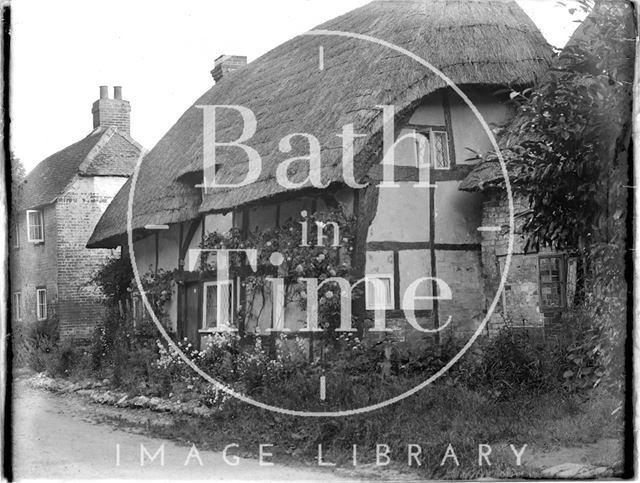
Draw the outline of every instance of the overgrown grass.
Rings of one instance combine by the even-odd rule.
[[[557,446],[578,446],[597,441],[602,438],[621,438],[623,425],[620,413],[611,415],[621,402],[609,393],[597,391],[587,402],[572,396],[560,397],[556,394],[547,394],[537,398],[523,397],[507,401],[490,400],[468,389],[443,385],[434,385],[388,408],[352,417],[321,419],[286,416],[255,408],[239,402],[231,402],[224,413],[209,419],[186,417],[177,418],[172,426],[152,429],[155,435],[195,444],[200,449],[221,450],[230,443],[239,442],[241,455],[257,457],[259,444],[273,444],[274,462],[302,462],[317,466],[318,444],[322,444],[324,461],[335,462],[339,468],[352,469],[353,444],[358,446],[358,465],[368,467],[376,464],[376,444],[387,444],[391,451],[391,464],[386,468],[378,468],[382,475],[387,468],[415,473],[421,478],[444,478],[449,479],[489,477],[539,476],[536,470],[516,465],[516,459],[508,444],[513,444],[518,450],[526,444],[524,460],[529,452],[551,450]],[[491,466],[478,466],[478,447],[481,443],[492,445]],[[408,465],[407,447],[410,443],[420,445],[422,466]],[[441,466],[448,444],[452,446],[461,466],[456,466],[451,457]]]
[[[527,452],[551,450],[556,446],[578,446],[607,438],[622,440],[623,411],[614,412],[621,404],[621,397],[601,386],[591,390],[600,380],[601,364],[591,338],[575,337],[552,343],[530,339],[526,334],[507,331],[479,343],[439,380],[418,393],[389,407],[357,416],[338,418],[307,418],[282,415],[256,408],[216,392],[164,345],[156,342],[153,331],[133,330],[113,313],[113,322],[99,331],[89,351],[42,343],[40,331],[24,339],[31,350],[25,362],[54,376],[108,378],[110,386],[133,395],[169,397],[175,402],[193,401],[216,409],[212,418],[175,416],[172,426],[151,429],[157,435],[196,444],[201,449],[221,450],[230,443],[241,443],[241,455],[257,457],[259,444],[273,444],[274,461],[318,464],[318,446],[322,444],[324,460],[351,470],[353,445],[357,445],[357,463],[381,472],[376,466],[376,444],[389,446],[392,468],[425,478],[537,477],[536,471],[516,465],[516,458],[509,446],[528,446]],[[258,339],[248,345],[237,340],[214,340],[210,351],[200,351],[185,343],[183,349],[204,370],[242,393],[275,406],[308,411],[342,410],[367,406],[394,397],[424,381],[460,350],[455,338],[415,353],[395,344],[388,352],[384,341],[368,345],[357,338],[346,338],[312,361],[292,351],[273,352]],[[492,445],[491,466],[478,465],[479,445]],[[422,466],[408,465],[408,445],[420,446]],[[320,401],[318,390],[319,376],[326,375],[328,400]],[[441,463],[450,444],[460,465],[452,457]]]

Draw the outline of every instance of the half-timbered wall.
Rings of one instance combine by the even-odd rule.
[[[482,196],[459,191],[457,187],[474,163],[474,152],[486,152],[491,146],[488,136],[471,110],[454,92],[448,90],[438,92],[426,98],[404,125],[396,126],[400,135],[415,132],[429,137],[429,131],[445,132],[449,166],[444,169],[435,169],[437,163],[433,155],[428,158],[432,166],[429,172],[429,180],[436,188],[416,187],[418,179],[418,143],[409,137],[396,146],[395,157],[397,188],[379,188],[376,213],[368,232],[365,273],[371,274],[389,275],[393,277],[393,310],[389,314],[395,319],[390,325],[413,331],[403,320],[402,297],[409,284],[421,277],[437,277],[448,283],[453,295],[453,300],[429,300],[416,302],[416,314],[421,327],[438,328],[451,317],[450,327],[458,334],[475,330],[485,308],[483,288],[480,236],[478,230],[482,217]],[[466,93],[488,123],[503,124],[509,114],[508,109],[491,96],[491,89],[468,89]],[[423,284],[417,292],[418,296],[434,295],[434,286]],[[377,180],[383,179],[380,167],[373,167],[370,175]]]

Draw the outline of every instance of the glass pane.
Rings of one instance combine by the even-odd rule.
[[[546,307],[561,307],[561,286],[557,283],[541,286],[541,293],[542,305]]]
[[[29,220],[29,233],[32,240],[39,240],[43,238],[42,233],[42,220],[39,212],[28,212]]]
[[[232,285],[230,281],[226,283],[221,283],[218,287],[219,292],[220,296],[218,301],[219,305],[218,318],[219,316],[218,326],[228,326],[230,323],[231,299],[232,289],[231,291]]]
[[[203,328],[215,328],[217,315],[216,287],[214,285],[205,286],[205,311],[203,324]]]
[[[415,131],[411,129],[403,129],[400,134],[396,142],[394,153],[394,161],[396,166],[417,166],[417,143],[415,137]]]
[[[446,133],[442,132],[434,132],[433,135],[434,144],[435,168],[445,169],[450,167],[448,152],[448,147]]]

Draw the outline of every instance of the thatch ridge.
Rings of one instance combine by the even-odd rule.
[[[143,161],[135,194],[133,227],[138,229],[149,223],[173,223],[193,218],[198,212],[227,211],[241,205],[283,193],[285,189],[275,182],[275,170],[280,161],[305,153],[307,141],[293,140],[294,150],[285,154],[278,151],[278,143],[284,136],[296,132],[313,133],[322,145],[323,182],[339,182],[342,178],[340,131],[343,125],[354,123],[355,131],[366,135],[355,142],[356,175],[362,176],[376,157],[382,112],[375,105],[394,104],[398,117],[429,94],[446,86],[443,80],[407,57],[379,45],[340,37],[298,36],[282,44],[245,67],[228,75],[195,102]],[[528,85],[548,68],[551,50],[535,25],[513,0],[379,0],[324,23],[316,29],[346,31],[373,36],[403,47],[428,60],[459,85]],[[194,175],[202,170],[202,113],[197,105],[235,104],[250,107],[257,117],[258,130],[248,144],[262,154],[263,168],[259,181],[241,188],[220,190],[202,195],[194,186]],[[111,245],[117,236],[125,232],[127,185],[120,192],[99,223],[88,246]],[[244,176],[247,158],[238,149],[221,153],[220,182],[233,182]],[[219,140],[235,140],[240,133],[239,115],[219,110],[217,136]],[[324,70],[318,69],[318,50],[322,44],[325,55]],[[304,179],[306,173],[301,170],[290,176],[294,181]]]
[[[133,172],[133,168],[139,154],[145,151],[143,147],[127,135],[112,127],[98,127],[82,139],[47,157],[36,166],[17,187],[14,210],[18,211],[40,207],[52,203],[67,187],[76,175],[89,176],[128,176]]]

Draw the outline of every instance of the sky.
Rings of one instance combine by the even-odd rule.
[[[11,148],[28,171],[48,156],[89,134],[92,129],[91,106],[99,98],[99,85],[123,86],[123,98],[131,102],[131,136],[150,150],[189,106],[213,84],[210,73],[215,58],[222,54],[247,55],[249,62],[289,39],[325,21],[369,2],[367,0],[146,0],[12,0],[11,112]],[[516,0],[538,26],[550,44],[561,48],[578,25],[580,17],[557,4],[556,0]]]

